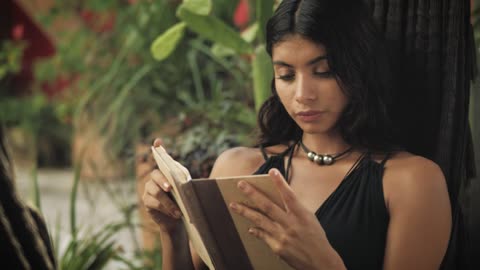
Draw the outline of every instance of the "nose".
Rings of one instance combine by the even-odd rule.
[[[315,88],[312,79],[308,75],[304,75],[298,74],[296,83],[295,88],[295,98],[297,102],[302,103],[315,100],[317,98]]]

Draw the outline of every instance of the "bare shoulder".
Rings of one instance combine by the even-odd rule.
[[[406,152],[398,152],[392,156],[390,160],[386,163],[384,177],[384,190],[387,203],[397,200],[410,199],[419,199],[430,196],[437,196],[448,197],[447,185],[442,171],[436,163],[426,158]]]
[[[384,269],[438,269],[447,249],[451,228],[451,211],[449,197],[445,178],[439,166],[431,160],[405,152],[398,152],[386,164],[383,178],[385,199],[390,216],[384,262]]]
[[[215,163],[211,173],[211,177],[219,177],[232,176],[245,175],[254,173],[259,166],[265,161],[261,152],[258,148],[244,147],[236,147],[227,150],[220,154]]]
[[[386,174],[397,176],[401,176],[401,179],[415,179],[420,178],[424,181],[428,181],[428,179],[437,179],[444,180],[443,174],[439,166],[434,162],[426,158],[406,152],[398,152],[393,155],[389,160],[386,165]]]

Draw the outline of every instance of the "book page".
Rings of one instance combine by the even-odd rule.
[[[194,248],[200,257],[210,269],[215,269],[202,239],[197,229],[191,221],[191,217],[185,204],[188,203],[187,198],[182,198],[180,190],[182,184],[192,179],[187,169],[171,157],[162,146],[158,147],[152,147],[152,152],[155,160],[160,170],[168,180],[173,189],[172,192],[173,196],[179,207],[182,213],[182,218],[190,240]]]
[[[273,252],[264,241],[256,238],[248,233],[248,228],[256,226],[248,220],[228,208],[243,245],[254,268],[255,269],[293,270],[290,266],[273,253]],[[243,193],[238,190],[237,185],[239,181],[243,180],[254,186],[276,204],[282,208],[284,208],[280,195],[269,175],[265,174],[266,175],[258,175],[220,178],[215,179],[217,183],[226,205],[228,205],[233,202],[240,202],[252,208],[256,208],[254,204]]]

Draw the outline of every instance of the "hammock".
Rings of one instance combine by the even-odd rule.
[[[435,161],[441,168],[446,178],[453,211],[453,233],[448,252],[441,269],[468,269],[468,265],[463,217],[460,206],[459,197],[475,173],[472,139],[468,121],[470,83],[476,73],[475,50],[472,27],[470,21],[470,0],[366,0],[380,28],[392,49],[394,71],[398,76],[394,97],[395,103],[392,109],[392,119],[399,127],[402,142],[407,150]]]

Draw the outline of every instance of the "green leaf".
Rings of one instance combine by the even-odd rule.
[[[212,1],[210,0],[184,0],[180,8],[184,8],[189,10],[191,12],[200,15],[209,15],[212,9]]]
[[[184,35],[186,24],[182,22],[173,26],[161,35],[155,39],[151,46],[151,52],[153,56],[156,60],[161,61],[165,59],[173,52],[177,45]]]
[[[265,42],[266,32],[266,24],[268,20],[272,15],[273,14],[274,0],[257,0],[256,3],[256,11],[257,19],[259,26],[258,37],[261,42]]]
[[[258,22],[256,23],[255,23],[250,26],[241,33],[242,38],[246,41],[250,43],[252,43],[254,40],[259,30],[259,26]]]
[[[4,66],[0,66],[0,79],[2,79],[8,72],[7,68]]]
[[[212,54],[213,54],[218,57],[224,57],[231,56],[235,54],[235,52],[233,49],[229,48],[217,43],[216,43],[212,46],[211,50]],[[253,42],[257,34],[258,28],[258,23],[255,23],[250,26],[241,33],[241,36],[246,42],[251,43]]]
[[[216,56],[217,57],[224,57],[231,56],[235,54],[235,51],[220,44],[216,43],[212,46],[211,50],[212,54]]]
[[[254,86],[254,97],[255,107],[257,111],[258,111],[265,100],[270,96],[271,88],[271,83],[273,76],[273,70],[271,61],[270,57],[267,52],[264,45],[262,45],[257,47],[255,51],[255,55],[254,59],[252,63],[252,67]]]
[[[233,50],[238,53],[250,53],[252,49],[250,45],[241,37],[239,33],[217,18],[210,16],[204,16],[196,14],[183,7],[180,7],[176,15],[185,22],[191,30],[192,30],[205,38],[218,43]]]

